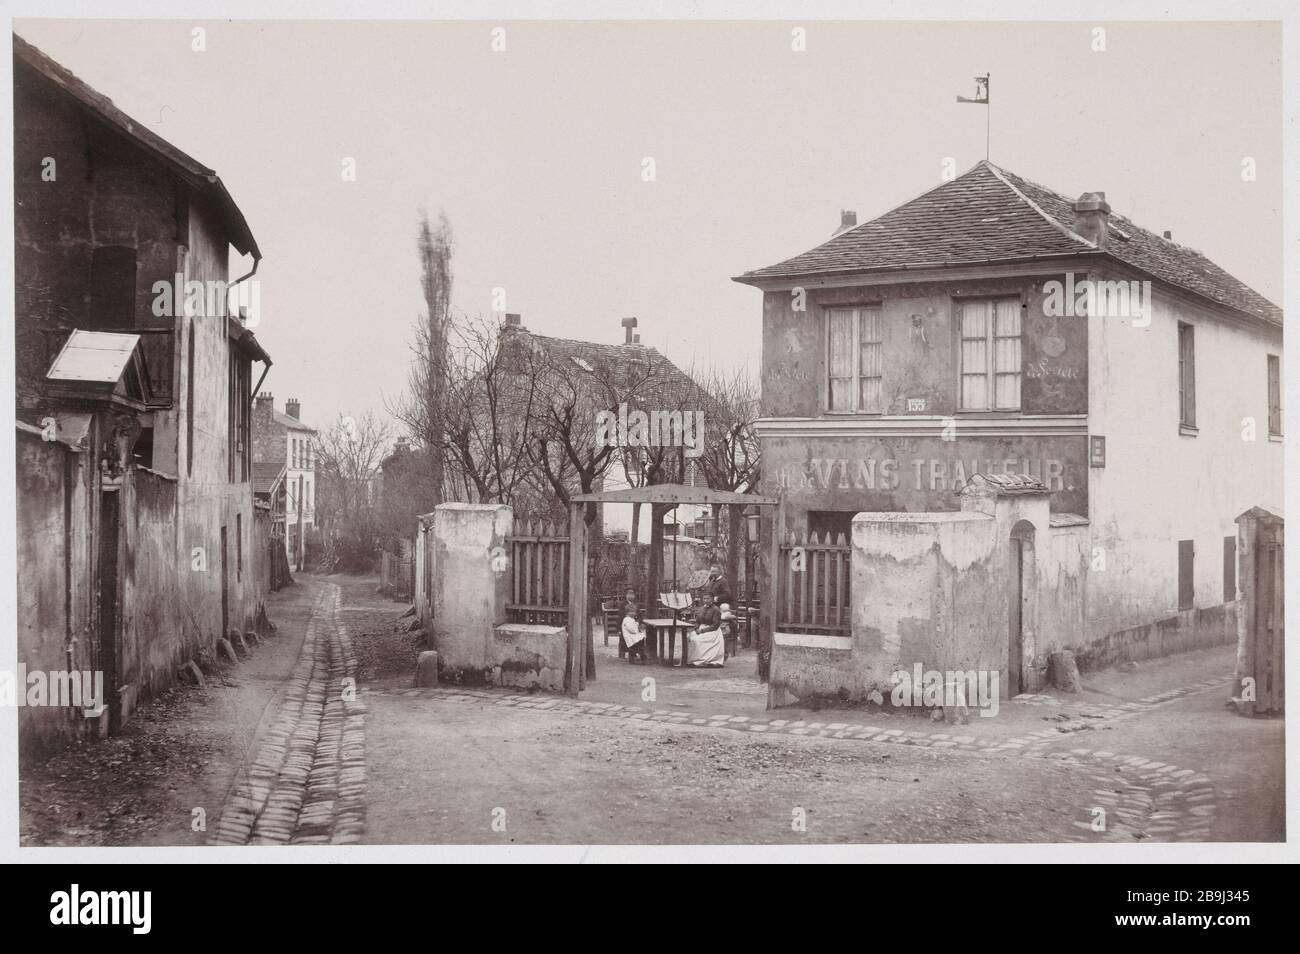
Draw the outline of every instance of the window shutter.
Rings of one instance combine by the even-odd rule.
[[[1194,540],[1184,540],[1178,542],[1178,602],[1179,610],[1187,610],[1193,608],[1194,600],[1193,570],[1194,566]]]
[[[1233,536],[1226,536],[1223,542],[1223,598],[1225,603],[1232,602],[1237,599],[1236,566],[1237,560],[1237,538]]]

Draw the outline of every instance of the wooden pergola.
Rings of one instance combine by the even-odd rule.
[[[675,507],[680,505],[725,506],[777,508],[768,520],[761,520],[759,540],[760,568],[759,576],[762,605],[771,608],[760,615],[759,644],[759,675],[764,678],[763,651],[770,650],[776,602],[777,576],[775,572],[780,538],[777,528],[783,525],[784,511],[782,497],[748,494],[676,484],[656,484],[638,488],[630,488],[576,495],[571,498],[569,519],[570,539],[569,620],[566,653],[565,692],[575,697],[585,685],[585,653],[590,634],[591,619],[588,613],[587,530],[583,512],[586,505],[612,503],[645,504]],[[651,580],[652,592],[657,592],[660,580]]]

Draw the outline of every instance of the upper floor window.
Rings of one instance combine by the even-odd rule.
[[[229,365],[228,398],[228,478],[230,482],[244,482],[251,478],[251,456],[250,449],[251,421],[251,363],[247,358],[232,353]]]
[[[1195,401],[1195,360],[1194,329],[1192,325],[1179,322],[1178,327],[1179,395],[1180,425],[1184,427],[1195,428],[1196,424]]]
[[[1017,297],[991,300],[961,302],[961,369],[960,406],[962,410],[1020,410],[1021,370],[1021,304]]]
[[[833,412],[881,413],[882,409],[882,316],[879,304],[860,307],[827,309],[828,387],[828,409]]]
[[[1267,358],[1268,402],[1268,427],[1270,436],[1282,436],[1282,420],[1280,374],[1280,356],[1269,354]]]
[[[137,271],[137,257],[135,248],[121,246],[98,246],[93,249],[91,264],[91,313],[87,324],[95,328],[132,328],[135,323],[135,306]]]

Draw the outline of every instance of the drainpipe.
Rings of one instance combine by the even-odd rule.
[[[245,281],[253,277],[256,273],[260,264],[261,257],[259,255],[254,257],[252,269],[246,274],[237,279],[233,282],[228,284],[227,289],[227,314],[231,315],[230,297],[235,287]]]

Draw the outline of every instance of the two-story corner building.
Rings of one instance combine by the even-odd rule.
[[[252,496],[249,433],[253,366],[269,367],[270,359],[228,304],[230,248],[256,262],[262,257],[247,223],[216,174],[130,118],[60,65],[14,36],[15,316],[18,484],[19,658],[31,671],[102,671],[107,715],[91,720],[66,707],[24,708],[21,720],[23,739],[40,743],[87,730],[112,730],[127,718],[135,701],[171,681],[182,664],[214,649],[217,638],[255,626],[265,595]]]
[[[279,474],[277,488],[282,494],[276,504],[282,516],[286,554],[293,569],[302,570],[306,556],[305,536],[316,526],[316,504],[315,443],[317,431],[300,420],[301,404],[296,398],[287,399],[284,412],[275,411],[273,396],[270,392],[260,392],[255,399],[252,424],[253,436],[253,461],[268,480],[272,466],[283,466],[283,472]]]
[[[968,172],[863,224],[843,228],[813,250],[734,279],[763,291],[762,492],[784,494],[784,531],[850,533],[855,513],[958,511],[960,490],[976,475],[1030,474],[1050,491],[1048,525],[1036,528],[1039,558],[1072,563],[1054,596],[1074,605],[1040,626],[1029,671],[1053,648],[1075,648],[1085,665],[1152,655],[1234,636],[1229,614],[1237,598],[1234,518],[1255,505],[1282,512],[1281,388],[1282,316],[1278,308],[1196,251],[1114,214],[1100,191],[1071,200],[982,160]],[[840,649],[862,650],[859,608],[872,599],[867,576],[854,576],[854,633]]]

